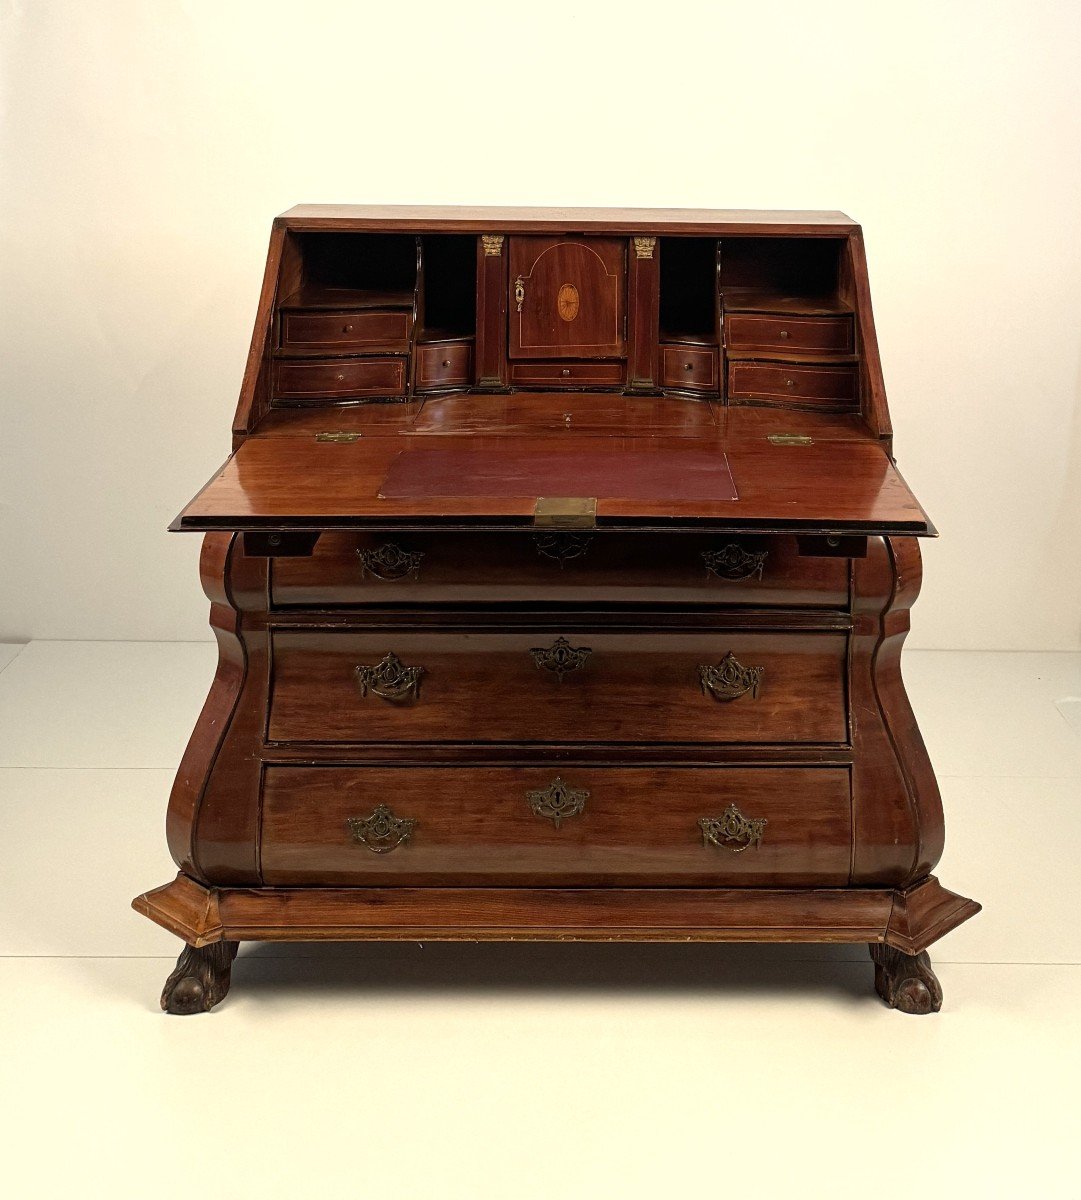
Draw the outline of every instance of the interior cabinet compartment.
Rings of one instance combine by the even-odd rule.
[[[717,239],[697,237],[663,237],[659,239],[660,277],[659,289],[660,339],[661,343],[684,340],[716,343],[718,339]]]
[[[517,236],[509,237],[508,354],[510,359],[622,359],[626,353],[626,240],[622,238],[585,237],[562,235],[553,237]]]
[[[279,305],[282,309],[346,309],[355,308],[414,309],[418,269],[418,238],[407,234],[303,233],[296,235],[292,256],[295,264],[292,276],[297,286],[280,296]]]
[[[434,235],[421,238],[421,283],[419,297],[419,324],[417,340],[421,342],[468,338],[474,336],[476,327],[477,255],[477,237],[457,235]]]
[[[845,241],[839,238],[731,237],[720,240],[720,289],[725,312],[760,312],[826,314],[850,311],[842,296],[841,280]]]

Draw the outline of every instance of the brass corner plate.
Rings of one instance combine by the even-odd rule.
[[[534,514],[534,527],[540,529],[569,530],[592,529],[596,527],[596,498],[564,497],[542,497],[537,499]]]

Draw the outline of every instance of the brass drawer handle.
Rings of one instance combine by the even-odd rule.
[[[699,679],[702,692],[721,701],[732,701],[750,692],[752,700],[757,698],[764,671],[763,667],[744,667],[735,658],[732,652],[728,652],[719,665],[703,664],[698,667]]]
[[[532,648],[530,653],[537,668],[554,673],[561,684],[563,675],[583,668],[592,651],[590,647],[573,647],[564,637],[559,637],[549,648]]]
[[[388,653],[377,665],[358,665],[354,670],[362,698],[367,696],[369,690],[375,695],[389,702],[396,703],[419,699],[420,677],[425,673],[425,668],[418,666],[406,666],[392,653]]]
[[[729,581],[742,581],[757,577],[761,581],[768,551],[749,552],[736,543],[730,543],[718,550],[704,551],[701,555],[708,573]]]
[[[420,562],[424,556],[423,552],[406,550],[392,543],[387,543],[374,549],[358,548],[356,553],[361,565],[362,578],[370,575],[381,581],[394,581],[409,576],[418,579]]]
[[[368,818],[351,817],[347,819],[346,824],[353,841],[364,846],[372,852],[380,854],[390,852],[409,839],[417,824],[417,819],[397,818],[387,806],[380,804],[374,810]]]
[[[538,554],[559,562],[561,569],[567,561],[585,556],[593,539],[593,535],[572,533],[534,534],[534,541]]]
[[[698,822],[703,838],[703,847],[708,848],[710,844],[730,850],[735,853],[742,853],[751,845],[759,847],[767,822],[765,818],[746,818],[735,804],[730,804],[719,818],[702,817]]]
[[[535,815],[552,821],[557,830],[563,819],[581,814],[590,795],[589,791],[571,788],[558,775],[546,789],[534,791],[527,791],[526,796],[532,811]]]

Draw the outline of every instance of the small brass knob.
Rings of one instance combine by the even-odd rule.
[[[339,381],[344,381],[345,377],[344,374],[338,374],[335,378]]]
[[[561,369],[561,375],[564,377],[568,377],[571,373],[568,368]]]
[[[693,371],[693,363],[688,361],[685,365],[685,370],[689,371]]]
[[[452,362],[448,359],[443,359],[441,365],[445,368],[449,368]]]
[[[342,331],[344,333],[352,332],[354,327],[350,324],[343,326]]]
[[[778,336],[782,339],[787,340],[790,336],[788,330],[781,330]]]
[[[786,387],[791,388],[795,386],[795,381],[791,379],[786,379]]]

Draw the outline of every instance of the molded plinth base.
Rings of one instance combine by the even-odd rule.
[[[434,941],[632,941],[871,942],[878,991],[889,1004],[906,1012],[933,1012],[941,1005],[941,991],[923,950],[981,909],[977,903],[950,893],[931,876],[906,889],[482,888],[208,888],[181,873],[172,883],[135,898],[134,908],[189,943],[166,986],[161,1005],[171,1012],[207,1011],[228,991],[231,965],[239,941],[379,940]]]

